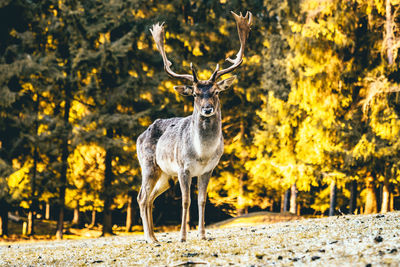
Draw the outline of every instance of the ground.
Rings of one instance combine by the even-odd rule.
[[[334,266],[400,266],[400,212],[392,212],[387,214],[339,216],[324,218],[296,220],[284,222],[227,228],[208,229],[207,234],[208,240],[203,241],[197,240],[197,234],[194,230],[189,233],[187,242],[183,243],[179,242],[178,232],[160,233],[156,234],[160,244],[147,244],[141,235],[109,237],[103,238],[80,240],[53,241],[29,243],[13,243],[0,245],[0,266],[36,266],[41,265],[64,266],[76,266],[91,265],[108,266],[112,265],[127,266],[223,266],[231,265],[236,266],[315,266],[323,265]]]

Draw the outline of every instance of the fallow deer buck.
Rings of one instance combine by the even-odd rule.
[[[192,177],[198,177],[199,235],[201,239],[205,239],[204,215],[208,182],[213,170],[218,163],[223,152],[223,139],[221,127],[221,110],[218,94],[230,87],[237,76],[233,76],[218,82],[219,77],[236,69],[242,62],[246,42],[252,21],[252,14],[248,11],[246,15],[232,13],[236,21],[240,44],[240,48],[235,59],[226,58],[231,64],[228,68],[220,70],[218,63],[214,72],[208,80],[199,80],[194,67],[190,64],[192,74],[178,74],[171,70],[172,63],[167,59],[164,47],[164,31],[163,24],[154,24],[150,30],[163,60],[165,71],[172,77],[189,81],[191,85],[174,86],[175,90],[183,96],[194,96],[194,109],[192,115],[182,118],[158,119],[144,132],[137,138],[137,154],[142,171],[142,185],[138,197],[145,238],[149,242],[157,242],[154,232],[152,213],[153,203],[156,198],[170,187],[170,180],[179,181],[182,194],[182,219],[180,236],[182,242],[186,241],[188,215],[190,203],[190,188]]]

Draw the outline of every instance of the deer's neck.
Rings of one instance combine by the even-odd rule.
[[[192,128],[193,144],[196,151],[199,156],[206,156],[213,153],[220,143],[221,141],[222,130],[221,129],[221,112],[219,108],[214,115],[209,117],[200,116],[200,112],[194,110],[192,117]]]

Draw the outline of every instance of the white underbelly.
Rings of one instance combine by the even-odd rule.
[[[157,164],[163,172],[169,176],[177,176],[182,171],[188,171],[191,177],[200,176],[213,170],[218,163],[222,152],[221,139],[214,140],[207,146],[198,142],[194,142],[194,150],[191,155],[190,152],[186,153],[178,150],[183,148],[176,145],[172,145],[174,146],[163,144],[162,140],[157,144],[156,151],[156,158]]]
[[[201,162],[202,161],[191,162],[188,166],[189,172],[190,172],[192,177],[196,176],[200,176],[213,170],[218,163],[219,159],[217,156],[216,158],[212,159],[205,163]]]
[[[163,156],[161,153],[156,155],[157,164],[163,172],[170,176],[178,176],[178,172],[185,170],[189,172],[191,177],[200,176],[213,170],[219,161],[219,156],[215,155],[207,160],[200,160],[194,159],[192,160],[186,159],[183,166],[179,166],[179,165],[175,157],[170,156],[170,157]]]
[[[165,173],[170,176],[177,176],[179,171],[179,167],[176,161],[162,160],[157,160],[157,163],[161,170]]]

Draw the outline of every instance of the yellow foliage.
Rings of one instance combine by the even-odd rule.
[[[24,92],[29,91],[34,92],[34,88],[32,84],[30,83],[23,83],[21,87],[22,87],[22,92]],[[33,96],[33,100],[36,101],[37,94],[36,96],[36,94]]]
[[[9,189],[10,194],[12,199],[22,199],[22,197],[26,197],[26,191],[30,186],[30,181],[29,172],[33,165],[33,161],[26,161],[22,164],[21,162],[16,159],[13,159],[12,164],[13,168],[17,170],[7,177],[7,181]],[[19,205],[24,208],[29,208],[28,202],[22,201]]]
[[[129,72],[128,72],[130,76],[137,78],[138,78],[138,73],[134,70],[129,70]]]
[[[145,17],[146,19],[146,14],[144,13],[142,9],[137,9],[139,10],[133,10],[131,11],[133,15],[134,16],[138,18],[144,19]]]
[[[356,159],[358,159],[370,156],[374,154],[375,150],[376,149],[374,140],[369,141],[367,138],[366,134],[364,134],[358,143],[355,147],[353,151],[353,154]]]
[[[89,113],[86,107],[86,106],[78,101],[73,101],[71,102],[71,106],[70,113],[69,122],[73,123],[73,122],[82,118]]]
[[[145,49],[149,47],[148,44],[148,42],[146,42],[146,34],[144,33],[143,32],[140,36],[140,37],[137,43],[137,48],[140,50]]]
[[[149,126],[152,122],[150,117],[148,116],[143,116],[145,117],[140,117],[138,120],[139,124],[143,126]]]
[[[222,35],[229,36],[229,31],[227,29],[227,24],[223,24],[219,27],[219,31]]]
[[[140,94],[140,98],[148,101],[151,103],[153,103],[153,95],[149,92],[143,92]]]
[[[192,53],[194,54],[192,55],[198,56],[202,56],[203,54],[200,49],[200,43],[198,42],[196,42],[195,47],[194,46]]]
[[[103,44],[107,42],[108,44],[110,41],[110,32],[106,32],[108,33],[100,33],[99,36],[98,42],[101,44]]]
[[[68,188],[66,194],[66,205],[73,208],[75,204],[75,200],[79,200],[80,207],[86,206],[86,210],[93,207],[101,207],[102,203],[98,195],[101,189],[104,176],[104,168],[105,150],[101,147],[95,144],[88,144],[84,145],[80,144],[75,149],[70,155],[68,159],[68,162],[70,166],[70,171],[68,174],[68,180],[70,184],[74,185],[75,189]]]

